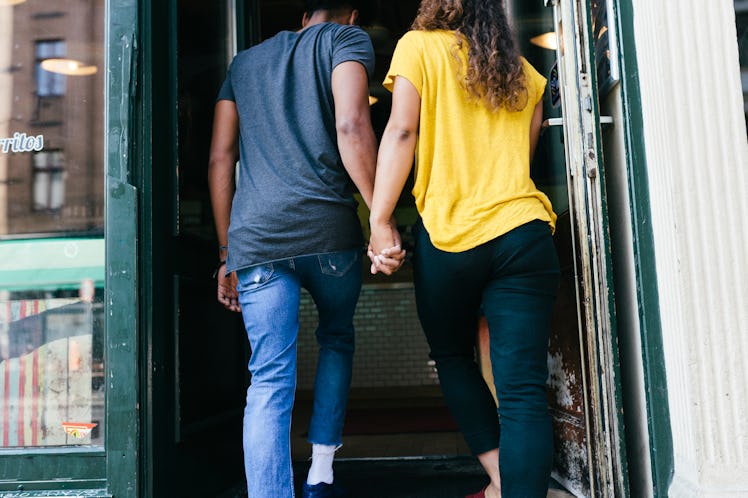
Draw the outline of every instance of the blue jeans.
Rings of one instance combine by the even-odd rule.
[[[504,498],[542,498],[546,496],[553,458],[551,421],[546,398],[547,354],[551,316],[559,280],[559,264],[548,223],[536,220],[521,226],[491,241],[464,252],[448,253],[435,248],[422,224],[417,226],[414,256],[414,279],[418,314],[431,349],[430,355],[435,362],[445,399],[473,453],[479,454],[498,448],[502,493]],[[498,418],[495,402],[475,360],[475,342],[481,308],[487,319],[490,338],[490,355],[498,402]]]
[[[244,458],[249,498],[289,498],[294,496],[290,443],[290,430],[296,383],[296,348],[299,325],[300,288],[305,288],[314,300],[320,317],[316,337],[320,348],[314,387],[314,401],[308,436],[309,442],[315,444],[340,445],[351,377],[354,346],[353,317],[361,286],[361,249],[355,249],[326,254],[306,256],[251,267],[237,271],[239,299],[252,353],[249,363],[251,383],[247,391],[243,430]]]

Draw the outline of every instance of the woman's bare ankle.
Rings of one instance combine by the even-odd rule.
[[[501,492],[500,487],[495,486],[492,482],[486,489],[485,492],[485,498],[501,498]]]

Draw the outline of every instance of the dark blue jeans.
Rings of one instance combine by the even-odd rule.
[[[537,220],[521,226],[493,240],[465,252],[449,253],[435,248],[420,222],[416,229],[416,244],[414,252],[414,277],[418,315],[430,346],[430,356],[435,362],[445,399],[472,452],[476,455],[498,448],[503,498],[546,497],[553,457],[551,421],[546,398],[547,354],[551,316],[559,280],[559,265],[548,223]],[[475,360],[475,342],[480,311],[486,316],[490,337],[490,355],[498,402],[498,418],[495,402]]]

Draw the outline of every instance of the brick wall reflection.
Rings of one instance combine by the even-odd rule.
[[[0,236],[65,232],[102,232],[104,220],[104,170],[103,135],[104,107],[103,58],[104,0],[63,0],[52,2],[41,0],[28,0],[20,4],[0,6],[0,141],[23,135],[30,137],[43,137],[44,149],[19,151],[16,147],[0,147]],[[67,75],[41,69],[41,61],[50,58],[64,58],[79,61],[97,71],[84,76]]]

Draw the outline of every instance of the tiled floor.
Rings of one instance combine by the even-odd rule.
[[[340,459],[361,458],[374,458],[453,455],[471,455],[461,435],[457,432],[416,432],[407,434],[344,435],[342,447],[335,456]],[[302,398],[296,402],[292,427],[292,451],[294,460],[309,458],[311,450],[306,438],[310,408],[310,402]],[[416,399],[412,398],[405,400],[398,398],[393,399],[371,398],[360,396],[350,399],[349,408],[365,409],[367,407],[387,407],[397,411],[402,404],[425,406],[444,406],[440,397],[423,397]]]
[[[454,456],[410,459],[370,460],[344,460],[336,463],[336,480],[350,491],[351,498],[462,498],[467,494],[474,493],[483,488],[487,482],[487,478],[474,458]],[[556,483],[550,482],[547,498],[574,498],[557,487]],[[305,468],[298,464],[294,467],[301,476],[305,475]]]
[[[335,465],[336,481],[348,491],[350,498],[462,498],[467,494],[473,493],[485,487],[487,479],[473,458],[461,457],[440,457],[438,458],[403,459],[358,459],[337,461]],[[296,478],[296,496],[301,497],[301,487],[308,468],[307,462],[295,462],[294,467]],[[547,498],[575,498],[551,480]],[[240,484],[235,489],[219,494],[214,498],[247,498],[246,488]]]
[[[335,465],[336,481],[348,491],[350,498],[462,498],[483,488],[487,480],[482,470],[472,457],[455,457],[412,458],[404,459],[348,459],[337,461]],[[308,468],[308,462],[298,460],[294,465],[297,498],[301,496],[301,487]],[[214,498],[247,498],[246,488],[240,485],[233,489],[220,494]],[[555,482],[550,481],[547,498],[575,498],[561,489]]]
[[[344,435],[343,446],[337,453],[335,466],[337,479],[349,489],[354,498],[458,498],[481,489],[486,481],[485,474],[475,459],[471,455],[459,432],[418,432],[405,434]],[[302,399],[296,404],[292,432],[292,450],[298,480],[305,475],[311,450],[306,440],[306,433],[310,404]],[[364,398],[351,399],[351,405],[359,408],[367,406],[390,406],[394,411],[404,400]],[[551,482],[548,498],[569,498],[573,497],[554,482]],[[427,404],[432,403],[436,406],[443,402],[438,398],[407,399],[407,403]]]

